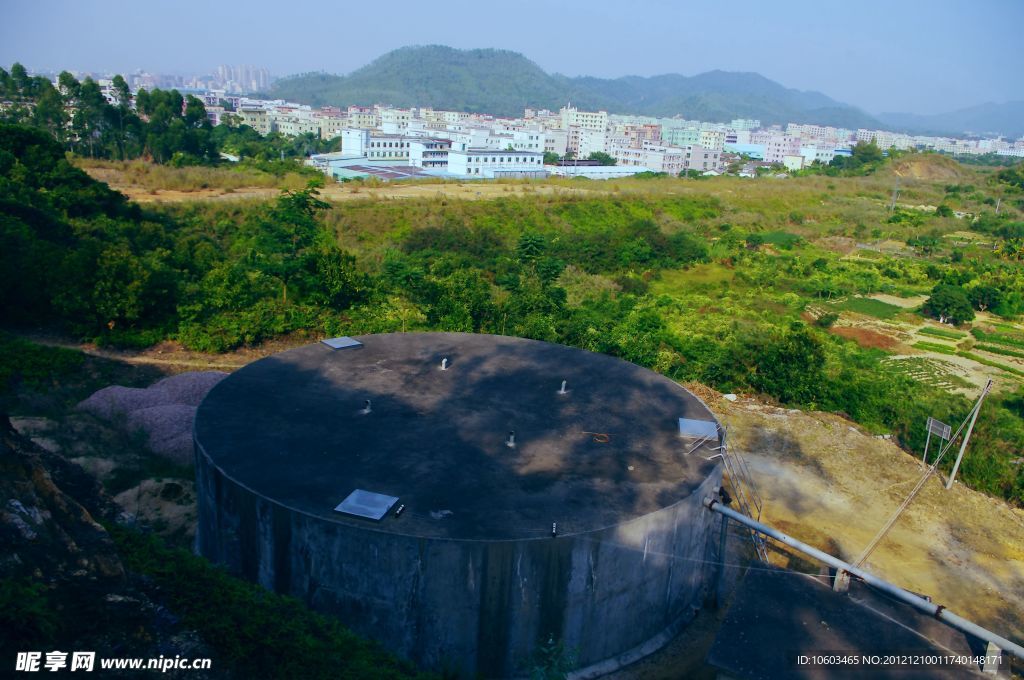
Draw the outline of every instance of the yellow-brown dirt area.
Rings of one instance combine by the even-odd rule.
[[[732,404],[720,399],[713,405],[728,425],[732,448],[744,454],[764,501],[762,521],[826,551],[837,550],[842,559],[855,559],[911,491],[925,470],[921,462],[888,441],[864,434],[849,422],[831,414],[791,411],[744,400]],[[958,484],[947,492],[942,479],[932,478],[865,563],[866,568],[904,588],[931,596],[934,601],[1011,639],[1024,640],[1024,511]]]

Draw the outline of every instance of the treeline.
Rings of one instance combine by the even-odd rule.
[[[322,140],[309,133],[295,137],[287,137],[275,132],[264,136],[249,126],[237,125],[229,113],[225,123],[213,127],[202,100],[190,95],[183,95],[176,90],[140,90],[134,97],[122,75],[114,76],[108,100],[98,83],[88,77],[80,82],[66,71],[60,74],[56,86],[44,77],[30,76],[22,65],[15,63],[9,72],[0,67],[0,122],[33,126],[46,131],[66,150],[82,157],[121,160],[143,158],[161,164],[187,165],[214,164],[220,160],[222,152],[248,159],[267,171],[280,173],[282,169],[272,163],[339,148],[339,140]]]
[[[72,333],[106,342],[147,345],[178,333],[206,349],[226,349],[299,327],[316,326],[315,317],[346,306],[357,292],[349,258],[337,247],[337,239],[319,226],[314,215],[326,205],[316,199],[314,189],[284,193],[274,204],[249,211],[240,224],[202,224],[187,230],[164,216],[146,212],[68,163],[60,144],[38,129],[0,124],[0,314],[8,323],[55,324]]]

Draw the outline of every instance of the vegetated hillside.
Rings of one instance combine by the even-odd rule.
[[[901,113],[883,113],[878,115],[879,119],[888,126],[901,130],[925,134],[942,134],[957,135],[965,133],[981,134],[988,133],[996,133],[1012,138],[1024,137],[1024,101],[1010,101],[1001,103],[987,103],[976,106],[940,114],[924,115]]]
[[[713,71],[690,77],[674,74],[649,77],[628,76],[620,78],[570,77],[547,73],[521,54],[493,49],[459,50],[443,46],[405,47],[388,53],[347,76],[307,74],[277,81],[272,95],[315,105],[331,104],[341,106],[385,103],[397,106],[419,105],[508,116],[520,115],[525,107],[557,109],[569,102],[583,109],[602,109],[610,112],[665,116],[680,114],[688,118],[725,121],[738,117],[756,117],[766,123],[813,122],[851,127],[873,127],[878,123],[859,109],[841,104],[820,93],[789,89],[756,73]]]
[[[965,484],[1024,504],[1024,471],[1012,461],[1024,453],[1024,393],[1013,395],[1024,368],[1017,360],[1024,333],[1007,321],[1024,313],[1024,277],[1019,262],[1018,170],[1003,171],[991,187],[978,170],[972,183],[901,181],[901,206],[890,211],[891,178],[834,176],[744,182],[734,177],[703,181],[652,177],[601,183],[605,190],[579,190],[597,182],[499,183],[504,195],[497,200],[362,200],[333,205],[320,202],[314,189],[284,193],[270,202],[212,203],[140,208],[68,165],[61,146],[40,130],[0,125],[0,282],[0,316],[6,324],[48,328],[100,343],[145,346],[169,339],[195,351],[223,351],[279,338],[431,330],[496,333],[556,342],[617,356],[680,380],[697,381],[723,391],[761,393],[786,404],[841,412],[873,431],[891,433],[903,446],[920,451],[927,415],[953,423],[970,405],[949,389],[966,384],[947,369],[899,363],[889,344],[867,342],[861,329],[838,332],[865,314],[884,320],[903,313],[907,327],[924,323],[920,315],[861,297],[876,293],[929,299],[929,314],[968,321],[983,310],[992,321],[942,354],[1005,377],[1000,393],[992,397],[974,432],[979,453],[961,469]],[[968,226],[954,211],[976,213],[977,241],[943,238]],[[37,363],[0,371],[0,387],[15,383]],[[880,246],[863,257],[842,256],[869,239]],[[888,256],[880,247],[894,242],[904,257]],[[1005,194],[997,216],[995,191]],[[918,204],[941,206],[933,211],[916,210]],[[541,193],[551,187],[576,190]]]

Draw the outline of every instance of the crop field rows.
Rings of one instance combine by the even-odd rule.
[[[896,372],[907,376],[921,383],[951,391],[960,388],[972,386],[969,380],[964,379],[962,370],[953,363],[934,358],[922,357],[907,357],[895,356],[882,360],[885,366]]]

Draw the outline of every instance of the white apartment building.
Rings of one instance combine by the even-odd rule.
[[[262,135],[268,135],[271,131],[271,122],[267,111],[262,108],[240,108],[235,113],[241,125],[246,125],[252,128]]]
[[[735,131],[752,131],[761,128],[761,121],[758,119],[733,119],[729,125],[729,128]]]
[[[605,152],[607,147],[607,136],[604,130],[594,130],[582,128],[575,128],[577,134],[572,137],[575,143],[575,147],[573,150],[577,158],[582,159],[588,158],[591,153],[598,152]]]
[[[409,164],[414,167],[438,170],[447,170],[449,161],[449,153],[451,149],[451,140],[424,138],[409,142]]]
[[[536,129],[529,129],[525,130],[514,130],[512,133],[512,145],[515,150],[522,151],[544,152],[546,144],[544,131]]]
[[[385,108],[380,111],[380,122],[378,127],[384,134],[397,135],[403,134],[409,126],[409,123],[413,116],[411,111],[405,109]]]
[[[347,115],[349,123],[349,127],[354,128],[370,129],[377,128],[380,122],[380,117],[373,109],[364,107],[350,106],[347,111]]]
[[[685,168],[685,151],[681,148],[645,143],[642,148],[636,148],[620,145],[609,146],[608,153],[616,160],[616,164],[622,166],[630,166],[647,168],[654,172],[662,172],[677,175]]]
[[[701,129],[699,137],[698,144],[705,148],[718,150],[720,153],[724,146],[726,133],[722,130],[708,129]]]
[[[573,127],[590,130],[603,131],[607,130],[609,120],[607,111],[593,112],[586,112],[570,107],[563,107],[560,111],[562,126],[563,130]]]
[[[543,178],[547,175],[543,165],[543,153],[526,151],[505,151],[490,149],[467,149],[465,150],[453,150],[448,153],[448,170],[449,174],[474,178],[488,178],[530,177]]]
[[[723,164],[721,160],[722,151],[721,147],[717,148],[705,147],[701,145],[688,145],[683,148],[684,154],[684,162],[683,169],[688,170],[694,170],[700,172],[719,171],[723,168]]]
[[[410,144],[420,139],[397,135],[387,135],[367,130],[347,129],[342,131],[342,146],[341,153],[347,157],[366,157],[369,161],[402,163],[408,164],[410,157]]]
[[[682,147],[688,145],[699,144],[701,137],[701,132],[699,128],[691,127],[680,127],[664,128],[663,126],[662,137],[663,144]]]
[[[836,155],[834,149],[830,146],[802,146],[800,149],[800,154],[804,159],[804,165],[808,166],[816,161],[823,165],[830,164]]]
[[[568,146],[568,131],[564,129],[550,128],[544,131],[544,152],[554,153],[561,157],[566,154]]]
[[[764,157],[764,161],[770,163],[783,163],[786,156],[800,156],[800,138],[789,135],[776,133],[769,135],[764,143],[765,147]],[[753,141],[754,135],[751,136]]]

